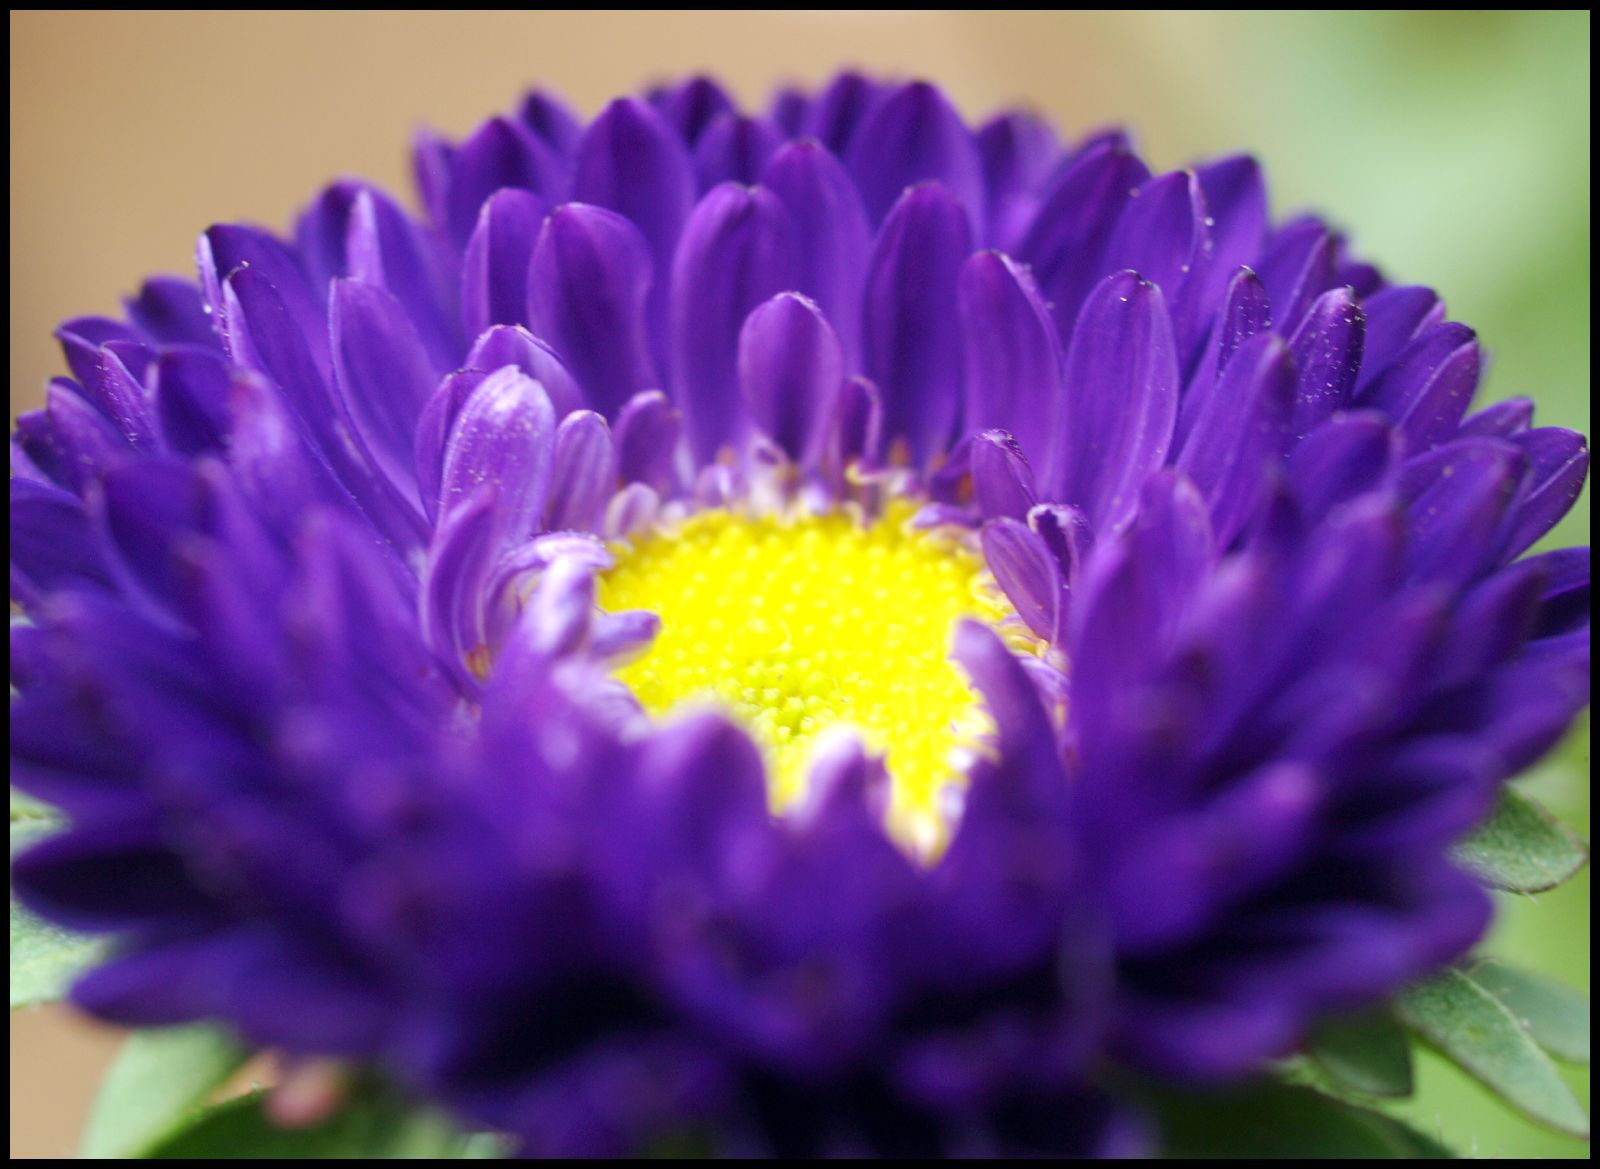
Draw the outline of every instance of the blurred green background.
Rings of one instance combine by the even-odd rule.
[[[973,117],[1018,100],[1034,106],[1071,134],[1116,121],[1135,126],[1155,167],[1247,147],[1266,162],[1278,214],[1314,207],[1353,235],[1361,252],[1397,281],[1433,284],[1448,298],[1453,316],[1476,327],[1492,357],[1486,397],[1534,396],[1541,421],[1589,432],[1590,292],[1590,16],[1586,13],[514,13],[28,13],[11,14],[11,410],[31,408],[62,363],[48,335],[60,318],[108,310],[149,271],[187,271],[197,231],[217,219],[247,218],[281,226],[328,176],[356,173],[408,192],[405,137],[421,121],[457,134],[534,82],[564,93],[590,114],[608,97],[663,76],[704,69],[722,76],[750,103],[783,81],[816,82],[844,64],[941,81]],[[12,1018],[12,1154],[68,1153],[111,1039],[49,1011]],[[1484,1156],[1586,1156],[1587,1146],[1526,1124],[1450,1068],[1430,1060],[1407,1116],[1466,1152]],[[1589,988],[1589,875],[1559,891],[1507,903],[1489,947],[1511,959]],[[1585,836],[1589,829],[1589,750],[1585,731],[1529,782]],[[1588,542],[1588,492],[1548,544]],[[1587,1104],[1587,1072],[1571,1076]]]

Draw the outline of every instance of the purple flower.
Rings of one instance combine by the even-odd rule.
[[[1293,1048],[1318,1016],[1374,1001],[1465,952],[1484,930],[1490,904],[1448,850],[1588,701],[1588,549],[1524,555],[1572,504],[1588,467],[1581,436],[1532,424],[1526,401],[1467,413],[1481,372],[1477,340],[1428,288],[1390,285],[1318,219],[1271,223],[1260,169],[1244,156],[1154,177],[1117,132],[1066,145],[1029,114],[1005,113],[971,130],[937,88],[846,76],[752,118],[707,79],[615,101],[587,126],[542,93],[455,144],[424,136],[415,154],[425,222],[370,186],[336,183],[311,203],[287,241],[248,226],[213,226],[198,241],[199,280],[151,279],[119,320],[77,318],[59,330],[69,369],[13,435],[12,536],[12,781],[71,818],[13,868],[22,898],[62,926],[112,934],[115,952],[72,992],[95,1015],[135,1027],[217,1017],[257,1044],[372,1063],[475,1123],[517,1134],[530,1152],[620,1154],[692,1132],[731,1152],[1108,1153],[1139,1148],[1138,1127],[1100,1086],[1112,1063],[1189,1082],[1243,1076]]]

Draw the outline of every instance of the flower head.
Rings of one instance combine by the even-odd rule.
[[[1577,497],[1588,461],[1580,435],[1532,425],[1526,401],[1467,412],[1481,372],[1478,342],[1427,288],[1391,285],[1318,219],[1271,223],[1260,169],[1243,156],[1153,176],[1119,132],[1064,145],[1032,115],[1004,113],[972,131],[936,87],[845,77],[748,117],[706,79],[616,101],[586,125],[542,93],[458,143],[420,139],[421,221],[373,187],[338,182],[310,204],[288,240],[248,226],[213,226],[198,242],[199,281],[152,279],[118,319],[69,320],[59,333],[71,372],[16,426],[12,526],[13,781],[72,818],[14,867],[28,904],[64,925],[113,934],[115,953],[73,992],[89,1011],[134,1026],[218,1017],[260,1045],[375,1062],[470,1119],[521,1136],[531,1151],[619,1153],[693,1130],[729,1150],[1066,1153],[1126,1150],[1135,1132],[1097,1085],[1108,1060],[1190,1081],[1238,1076],[1291,1049],[1318,1015],[1373,1000],[1465,951],[1486,925],[1487,897],[1448,853],[1510,775],[1546,750],[1588,698],[1588,549],[1524,555]]]

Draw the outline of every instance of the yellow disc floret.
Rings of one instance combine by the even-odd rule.
[[[647,609],[660,615],[661,631],[646,653],[618,671],[646,710],[662,715],[687,700],[718,701],[748,726],[768,756],[772,806],[782,811],[804,791],[812,748],[821,732],[841,726],[853,728],[871,749],[884,755],[891,778],[889,827],[903,843],[925,854],[937,850],[948,834],[951,804],[962,778],[962,756],[992,731],[992,721],[962,671],[949,659],[953,628],[960,617],[975,617],[995,625],[1012,613],[975,552],[955,536],[911,527],[912,505],[899,501],[873,523],[848,512],[746,515],[724,510],[704,511],[615,547],[616,565],[600,577],[598,600],[606,610]]]

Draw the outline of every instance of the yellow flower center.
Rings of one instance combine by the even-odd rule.
[[[874,523],[840,510],[824,514],[750,515],[711,509],[613,548],[617,564],[600,576],[598,600],[610,612],[642,608],[660,615],[662,631],[644,654],[618,671],[647,711],[662,715],[690,699],[720,703],[746,724],[767,755],[771,803],[780,812],[802,795],[816,738],[830,728],[853,727],[869,748],[884,755],[890,775],[889,828],[901,843],[926,856],[945,842],[964,781],[963,756],[992,733],[993,722],[963,672],[948,658],[957,619],[970,616],[996,625],[1013,613],[976,552],[947,533],[912,528],[913,504],[899,500]]]

